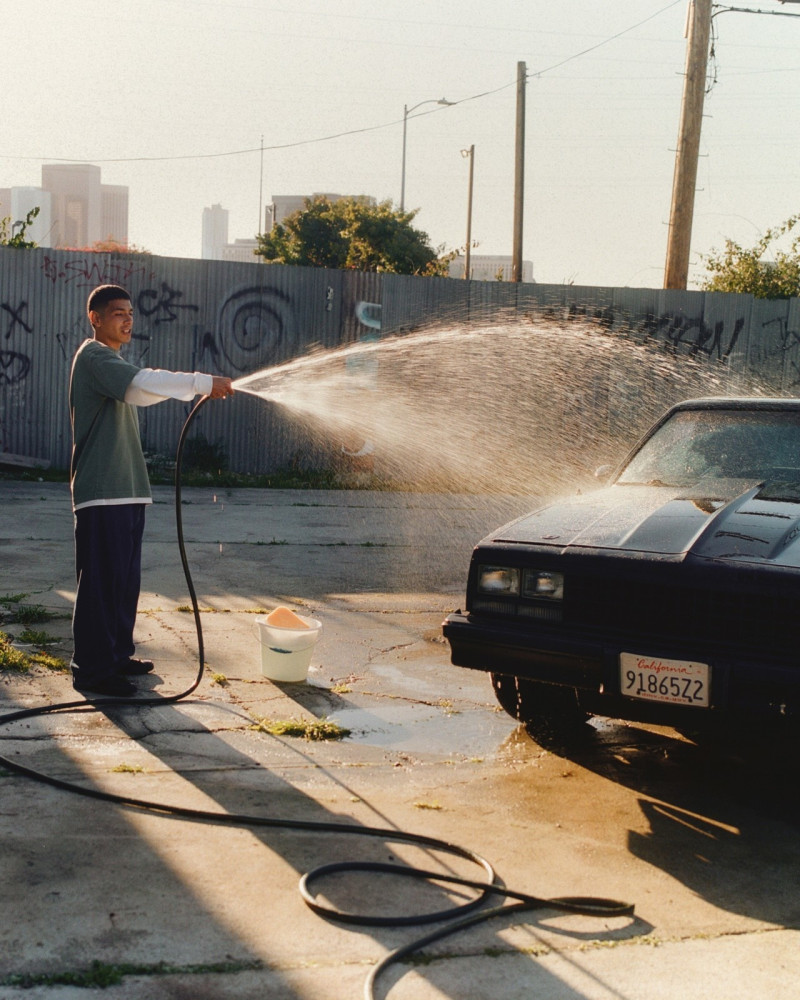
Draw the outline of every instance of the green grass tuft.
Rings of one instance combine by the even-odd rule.
[[[276,720],[262,719],[249,728],[277,736],[301,737],[310,741],[341,740],[350,735],[350,730],[326,719],[304,720],[294,718],[287,720]]]
[[[65,673],[69,671],[70,667],[69,663],[63,658],[54,656],[44,651],[41,651],[30,655],[29,659],[31,663],[34,663],[47,669],[52,671]]]
[[[16,594],[0,595],[0,606],[7,606],[11,604],[18,604],[28,596],[28,593],[20,593]]]
[[[263,967],[261,961],[232,961],[180,966],[162,962],[150,965],[127,963],[112,965],[94,960],[87,970],[68,970],[47,974],[12,974],[0,980],[0,985],[29,989],[39,986],[51,986],[64,985],[87,989],[102,989],[121,984],[125,976],[207,975],[212,974],[236,974],[244,971],[257,970]]]
[[[29,671],[30,667],[30,659],[24,652],[13,647],[9,638],[6,633],[0,631],[0,670],[18,673],[25,673]]]
[[[27,673],[33,665],[38,665],[57,672],[66,672],[69,668],[69,664],[63,659],[42,651],[30,654],[14,647],[8,635],[0,630],[0,671],[19,673]]]
[[[18,986],[27,989],[40,985],[45,986],[66,985],[80,988],[101,989],[120,984],[125,974],[121,967],[108,965],[98,961],[94,961],[89,968],[84,970],[68,971],[48,975],[44,974],[36,975],[28,974],[12,975],[3,980],[3,985]]]
[[[59,641],[58,637],[52,636],[44,630],[26,628],[19,636],[19,641],[38,646],[46,645],[51,643],[55,643]]]
[[[37,624],[51,620],[55,616],[41,605],[25,605],[18,603],[10,607],[6,606],[9,616],[8,621],[15,623],[27,625]]]

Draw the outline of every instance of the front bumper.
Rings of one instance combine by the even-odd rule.
[[[784,658],[755,656],[734,648],[659,639],[641,635],[568,634],[556,628],[541,626],[535,629],[493,617],[453,612],[443,622],[443,633],[451,646],[451,661],[454,665],[574,688],[584,709],[595,714],[674,725],[686,724],[706,716],[793,716],[800,722],[800,662],[795,654]],[[710,703],[709,709],[633,699],[621,695],[619,657],[622,652],[681,660],[701,660],[711,667]]]

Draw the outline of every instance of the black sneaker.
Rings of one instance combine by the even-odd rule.
[[[135,685],[121,676],[114,676],[91,681],[82,681],[76,677],[73,681],[73,687],[82,693],[102,695],[125,698],[130,697],[137,693]]]
[[[154,665],[153,661],[142,659],[131,658],[116,667],[118,674],[126,676],[132,676],[143,675],[154,670]]]

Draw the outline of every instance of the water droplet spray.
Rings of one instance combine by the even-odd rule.
[[[596,484],[593,471],[604,463],[616,464],[638,437],[669,404],[694,396],[763,393],[763,388],[739,378],[733,390],[731,370],[718,362],[669,353],[661,342],[643,341],[623,330],[611,333],[592,321],[527,320],[516,317],[483,326],[448,325],[327,351],[319,351],[238,379],[234,384],[237,391],[250,393],[287,410],[319,440],[328,439],[334,453],[371,455],[375,459],[370,487],[543,497],[567,493]]]

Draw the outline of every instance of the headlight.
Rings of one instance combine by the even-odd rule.
[[[564,592],[564,574],[545,570],[525,570],[523,578],[522,596],[530,598],[548,599],[558,601],[563,600]]]
[[[515,568],[494,566],[480,566],[478,570],[477,589],[479,593],[498,595],[520,595],[520,570]]]

